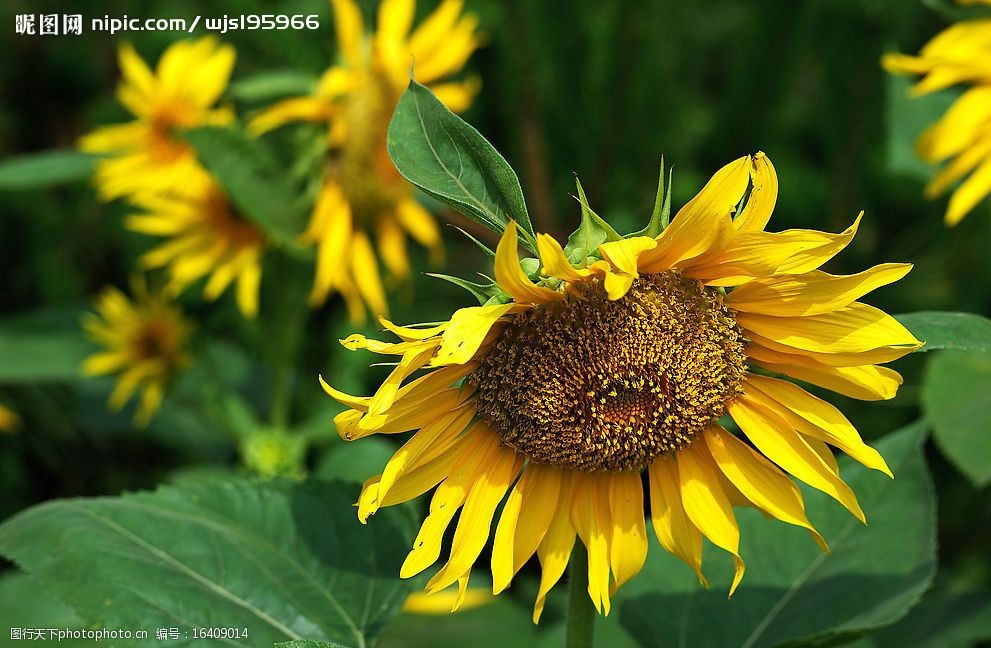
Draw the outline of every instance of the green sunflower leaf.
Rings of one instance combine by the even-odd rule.
[[[991,393],[991,352],[959,351],[947,351],[934,356],[928,364],[922,391],[922,403],[927,419],[932,423],[934,439],[942,452],[975,486],[981,487],[991,482],[991,408],[991,403],[986,396]]]
[[[619,240],[623,238],[612,227],[591,209],[584,191],[579,179],[576,176],[575,181],[578,194],[577,199],[581,206],[581,223],[578,229],[570,235],[567,243],[564,249],[565,255],[572,264],[583,265],[588,257],[604,242]]]
[[[44,188],[83,180],[91,175],[97,158],[89,154],[73,150],[51,150],[7,159],[0,163],[0,190],[26,190]]]
[[[931,592],[901,621],[849,643],[842,644],[843,648],[900,648],[908,645],[914,648],[968,648],[978,645],[984,645],[991,637],[991,592],[983,591],[967,592]]]
[[[26,332],[5,326],[0,322],[0,384],[15,384],[54,381],[69,381],[78,380],[83,377],[80,367],[85,357],[95,349],[83,336],[82,331],[54,331]]]
[[[124,496],[50,501],[21,513],[0,525],[0,551],[30,573],[45,590],[73,608],[84,624],[105,627],[139,629],[179,627],[189,635],[168,645],[199,646],[191,631],[195,627],[248,628],[251,646],[309,638],[361,648],[372,643],[384,623],[398,612],[412,584],[399,578],[399,567],[411,541],[411,521],[402,506],[384,509],[366,526],[356,521],[353,506],[358,488],[330,481],[246,480],[205,479]]]
[[[645,569],[618,592],[616,599],[620,622],[644,645],[692,645],[745,647],[773,646],[832,635],[860,632],[890,624],[904,616],[928,587],[935,572],[935,499],[922,450],[926,435],[924,424],[916,423],[883,438],[876,446],[895,475],[893,480],[843,457],[839,461],[841,475],[856,493],[869,521],[866,527],[828,496],[804,487],[807,514],[829,544],[832,554],[822,554],[804,529],[767,519],[753,509],[734,509],[741,531],[741,554],[746,563],[746,575],[731,600],[727,596],[733,569],[727,554],[705,543],[703,568],[713,588],[704,590],[689,567],[658,547],[653,537]]]
[[[229,198],[243,216],[251,220],[273,240],[288,250],[299,252],[297,237],[303,228],[304,207],[297,197],[297,192],[289,182],[272,152],[264,143],[235,128],[207,127],[183,132],[182,136],[195,148],[200,161],[215,177]]]
[[[926,344],[918,350],[922,352],[941,349],[951,349],[971,351],[991,351],[991,319],[973,313],[953,312],[924,311],[894,316],[898,321],[907,328],[920,340]]]
[[[523,243],[535,253],[535,237],[517,175],[503,157],[477,130],[445,107],[428,88],[411,79],[409,86],[400,99],[388,129],[387,146],[390,157],[400,174],[433,197],[486,227],[501,234],[512,218],[519,223]]]

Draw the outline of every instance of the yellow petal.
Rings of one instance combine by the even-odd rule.
[[[576,537],[576,532],[571,518],[572,503],[574,498],[573,487],[573,476],[569,473],[562,476],[559,502],[548,530],[537,549],[538,558],[541,566],[541,577],[533,613],[533,622],[538,623],[546,601],[547,595],[563,574],[569,562]]]
[[[728,245],[716,254],[707,256],[699,262],[694,262],[683,270],[686,276],[703,280],[710,286],[733,286],[742,284],[756,277],[766,277],[776,274],[800,274],[814,270],[841,251],[854,237],[860,222],[859,216],[852,226],[840,234],[833,234],[811,230],[789,230],[777,233],[753,231],[741,232],[730,241]]]
[[[470,489],[479,473],[498,449],[499,437],[487,429],[476,427],[469,432],[450,474],[437,488],[431,500],[429,512],[421,526],[413,545],[400,570],[400,577],[407,578],[416,575],[434,563],[439,557],[444,533],[455,515],[464,503]]]
[[[695,571],[700,583],[708,589],[709,585],[702,571],[702,536],[699,530],[688,518],[683,505],[680,493],[680,480],[677,462],[673,456],[662,455],[653,462],[649,469],[650,497],[652,522],[657,539],[664,548],[687,564]]]
[[[762,231],[766,226],[772,214],[776,202],[778,190],[778,182],[775,170],[768,157],[762,152],[758,152],[752,157],[750,170],[751,190],[745,206],[734,220],[734,224],[738,231]]]
[[[443,334],[441,344],[431,364],[435,366],[462,364],[472,359],[478,351],[486,337],[500,318],[514,309],[514,303],[462,308],[453,314]]]
[[[744,575],[745,565],[739,554],[739,528],[732,510],[731,502],[721,487],[718,471],[704,444],[695,443],[676,452],[682,502],[689,520],[715,545],[732,554],[734,561],[734,576],[729,593],[731,597]]]
[[[576,478],[574,498],[572,504],[572,522],[588,553],[588,593],[598,612],[605,615],[609,615],[610,607],[609,575],[610,569],[610,551],[609,542],[611,534],[612,522],[609,507],[609,483],[602,475],[595,473],[585,473]]]
[[[897,393],[897,389],[902,383],[902,377],[895,371],[888,368],[869,364],[860,366],[846,367],[829,366],[810,357],[795,354],[783,353],[752,344],[748,348],[748,356],[752,362],[770,371],[783,374],[836,392],[854,398],[871,401],[892,399]]]
[[[439,100],[450,110],[457,113],[463,112],[469,108],[481,87],[481,80],[476,76],[471,76],[460,82],[451,82],[431,85],[430,89]]]
[[[791,425],[777,415],[765,409],[748,394],[730,402],[728,409],[731,416],[758,450],[775,463],[798,479],[836,499],[861,521],[865,523],[865,517],[853,492],[831,469]]]
[[[360,9],[354,0],[331,0],[334,14],[334,23],[338,46],[348,64],[353,67],[361,67],[363,60],[363,46],[364,28]]]
[[[379,485],[379,498],[385,498],[391,488],[402,475],[415,469],[420,465],[422,457],[427,456],[439,446],[449,446],[468,426],[475,413],[469,407],[445,413],[416,432],[388,461],[381,475]]]
[[[716,464],[729,481],[749,500],[765,512],[781,521],[806,528],[824,551],[828,550],[826,542],[810,523],[805,513],[803,499],[796,485],[773,464],[720,426],[712,425],[704,431],[703,438]]]
[[[850,353],[830,352],[822,353],[786,345],[774,340],[764,337],[753,331],[748,331],[746,335],[751,340],[751,344],[782,353],[807,357],[825,365],[839,367],[852,367],[873,364],[881,364],[893,361],[913,352],[916,348],[910,347],[897,347],[893,348],[883,347],[863,352]]]
[[[368,239],[363,231],[355,230],[352,235],[351,244],[351,275],[362,297],[374,315],[379,316],[388,316],[388,310],[384,290],[374,252]]]
[[[793,425],[804,434],[831,443],[865,466],[893,476],[881,455],[874,449],[864,443],[859,433],[850,421],[834,406],[814,396],[797,386],[786,381],[760,376],[748,376],[745,390],[762,405]]]
[[[261,135],[289,123],[300,121],[313,122],[321,122],[327,120],[331,114],[331,106],[325,100],[315,97],[296,97],[281,101],[263,110],[254,116],[248,123],[248,131],[253,135]]]
[[[240,311],[247,318],[257,317],[259,305],[259,293],[261,277],[261,264],[256,253],[246,264],[237,280],[236,289],[236,300]]]
[[[611,263],[613,267],[626,274],[638,277],[638,259],[645,252],[657,248],[657,241],[649,237],[636,236],[630,238],[604,243],[598,247],[604,258]]]
[[[730,293],[726,303],[734,310],[777,316],[805,316],[821,314],[844,307],[877,288],[894,282],[905,276],[912,268],[911,264],[888,263],[879,265],[855,275],[837,276],[818,271],[800,275],[780,276],[755,280],[737,288]]]
[[[436,222],[431,214],[412,198],[409,198],[400,202],[397,207],[397,218],[399,222],[414,239],[425,247],[432,248],[440,243],[440,236]]]
[[[498,594],[507,587],[513,577],[537,549],[550,528],[555,512],[558,508],[562,472],[558,469],[531,463],[526,468],[522,476],[510,493],[502,512],[493,541],[491,563],[493,582],[493,594]]]
[[[733,211],[742,198],[749,184],[751,161],[750,156],[744,156],[718,170],[701,191],[679,211],[671,223],[657,239],[657,247],[642,254],[640,258],[640,271],[646,273],[658,272],[681,265],[690,260],[723,247],[731,239],[734,232],[731,217]]]
[[[570,282],[581,282],[588,278],[592,273],[589,269],[575,269],[567,258],[560,244],[550,235],[541,233],[537,235],[537,246],[542,266],[541,273],[545,276],[553,277]]]
[[[958,187],[951,196],[945,216],[945,220],[948,225],[956,225],[985,198],[991,193],[991,161],[985,161]]]
[[[517,226],[515,221],[510,221],[498,244],[495,259],[495,278],[500,287],[518,303],[531,304],[540,304],[564,298],[563,294],[548,288],[534,285],[523,272],[519,262],[517,242]]]
[[[609,491],[608,495],[612,526],[609,543],[610,553],[610,564],[614,579],[610,592],[614,595],[618,588],[642,570],[648,551],[644,513],[643,490],[639,472],[628,471],[609,474]]]
[[[789,347],[820,353],[860,353],[882,348],[915,350],[922,345],[908,330],[892,317],[880,310],[865,304],[856,302],[829,313],[806,317],[778,317],[762,314],[739,312],[736,317],[737,322],[745,329]]]
[[[471,486],[458,522],[453,541],[449,561],[427,584],[426,591],[440,591],[467,574],[487,542],[495,509],[518,474],[524,458],[509,447],[498,447],[486,461],[484,469],[480,471]],[[499,437],[494,431],[490,431],[491,436]]]

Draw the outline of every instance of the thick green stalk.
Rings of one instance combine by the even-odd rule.
[[[587,551],[582,541],[577,541],[572,552],[569,569],[569,599],[567,616],[566,643],[566,648],[591,648],[593,644],[594,624],[596,611],[588,594],[588,560]]]

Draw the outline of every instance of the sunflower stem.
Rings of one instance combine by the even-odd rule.
[[[596,611],[588,594],[588,560],[587,551],[583,543],[580,541],[575,543],[570,562],[569,571],[569,601],[568,606],[565,644],[567,648],[591,648],[593,644],[594,624]]]
[[[275,274],[285,280],[274,305],[273,316],[269,322],[266,336],[269,341],[271,369],[272,373],[270,409],[269,414],[270,423],[273,427],[284,428],[288,425],[291,415],[294,369],[298,348],[306,325],[308,310],[305,294],[305,280],[298,272],[294,273],[293,260],[280,256],[276,262],[277,269],[283,271]]]

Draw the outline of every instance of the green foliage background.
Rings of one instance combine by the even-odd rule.
[[[957,311],[975,314],[960,321],[915,314],[905,323],[934,350],[896,363],[907,380],[895,401],[868,404],[832,396],[868,439],[888,448],[905,468],[869,513],[879,523],[853,534],[825,565],[836,572],[802,578],[805,544],[776,583],[772,551],[793,537],[759,519],[743,541],[753,565],[737,597],[727,604],[719,584],[704,593],[652,542],[649,567],[629,587],[612,618],[599,624],[602,645],[668,645],[679,636],[720,645],[765,645],[816,638],[838,644],[892,646],[933,636],[932,645],[969,645],[991,637],[991,565],[986,530],[991,524],[991,399],[991,334],[986,316],[991,313],[991,222],[987,200],[953,230],[941,222],[946,198],[928,203],[920,193],[931,170],[911,155],[918,131],[939,116],[958,91],[909,101],[906,80],[890,78],[878,65],[883,51],[914,52],[960,13],[942,0],[733,1],[549,2],[469,0],[488,39],[466,68],[483,79],[482,91],[464,118],[489,140],[520,176],[533,228],[564,240],[580,219],[573,178],[580,177],[591,206],[622,233],[643,227],[652,209],[660,153],[674,169],[673,204],[676,211],[722,163],[761,149],[774,161],[781,185],[772,228],[844,229],[862,209],[866,217],[853,244],[825,269],[844,275],[887,260],[916,264],[909,278],[872,295],[869,301],[889,312]],[[261,321],[245,322],[229,296],[207,305],[190,289],[182,300],[197,325],[197,360],[147,430],[134,430],[129,412],[106,412],[109,380],[82,379],[76,367],[91,348],[79,334],[78,317],[103,285],[123,286],[149,240],[122,230],[122,204],[100,204],[87,180],[32,187],[39,173],[85,174],[86,160],[54,157],[27,168],[0,167],[0,401],[21,414],[21,431],[0,437],[0,521],[47,501],[0,533],[0,552],[26,565],[45,585],[4,563],[0,579],[0,627],[90,624],[87,580],[116,577],[97,569],[66,579],[53,559],[73,559],[56,541],[71,528],[85,538],[93,509],[122,525],[112,509],[138,500],[157,510],[177,510],[215,525],[216,542],[243,551],[236,520],[213,518],[232,506],[258,515],[259,507],[232,503],[254,487],[266,492],[273,511],[302,491],[341,504],[341,517],[305,512],[254,526],[263,541],[322,575],[335,560],[305,542],[314,532],[399,544],[397,555],[369,567],[400,594],[413,585],[392,582],[416,507],[359,528],[344,494],[353,485],[251,481],[241,461],[245,431],[263,428],[283,341],[263,313],[292,306],[300,270],[270,258],[263,274]],[[86,4],[14,0],[1,11],[0,157],[71,148],[82,133],[125,116],[114,100],[117,42],[130,39],[148,61],[182,35],[164,32],[47,37],[13,35],[14,14],[29,13],[182,17],[269,13],[321,15],[317,32],[237,32],[222,36],[237,47],[238,61],[228,98],[244,114],[320,75],[335,54],[329,5],[321,0],[144,3],[120,0]],[[338,411],[320,391],[314,376],[321,372],[346,391],[368,393],[386,370],[336,344],[352,329],[338,300],[309,317],[293,367],[289,433],[306,440],[305,466],[313,477],[357,482],[379,471],[394,444],[377,438],[346,446],[337,440],[330,418]],[[515,636],[522,645],[560,645],[562,600],[554,599],[540,628],[530,626],[528,612],[535,590],[533,566],[499,602],[449,618],[392,617],[400,595],[383,604],[380,646],[459,645]],[[432,321],[475,301],[466,293],[421,273],[438,270],[469,278],[489,261],[453,229],[445,228],[447,266],[430,267],[422,250],[414,250],[415,278],[391,293],[394,321]],[[301,638],[352,643],[315,607],[312,622],[247,645]],[[196,553],[204,537],[175,525],[133,525],[133,532]],[[776,606],[778,590],[788,591],[788,621],[752,625]],[[833,532],[834,505],[810,500],[811,518]],[[495,236],[455,213],[442,215],[494,246]],[[105,496],[159,488],[154,494],[53,504],[54,499]],[[856,593],[863,607],[845,612],[824,602]],[[675,612],[690,597],[709,616]],[[864,493],[886,485],[874,476],[862,476]],[[305,598],[297,582],[269,586]],[[286,142],[305,141],[306,129],[289,130]],[[703,632],[713,619],[725,624],[717,636]],[[197,501],[201,488],[224,503]],[[435,4],[425,0],[417,10],[422,18]],[[374,2],[363,2],[366,18],[374,15]]]

